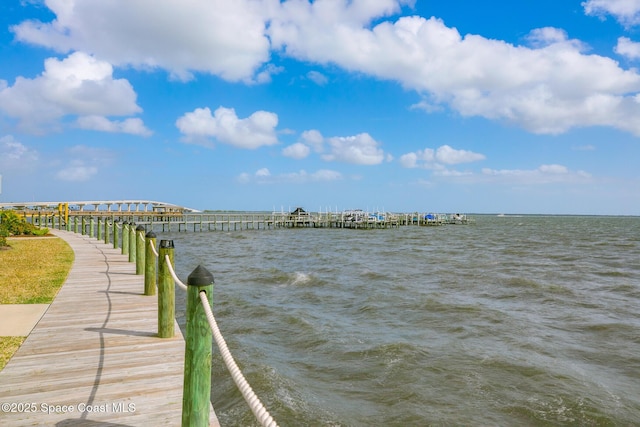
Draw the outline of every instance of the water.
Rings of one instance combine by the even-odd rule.
[[[383,230],[296,229],[161,233],[158,238],[175,240],[176,270],[183,279],[200,263],[215,275],[214,314],[232,352],[250,384],[280,426],[442,426],[461,425],[484,426],[623,426],[640,425],[640,218],[533,216],[511,217],[477,216],[475,226],[411,227]],[[258,425],[225,368],[218,351],[214,347],[212,401],[223,427]],[[184,298],[179,290],[177,302],[178,320],[184,324]]]

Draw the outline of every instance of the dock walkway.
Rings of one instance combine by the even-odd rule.
[[[152,426],[181,425],[182,397],[185,343],[177,324],[175,338],[163,339],[157,337],[157,297],[143,295],[144,287],[143,276],[135,275],[135,267],[121,251],[90,237],[63,231],[51,230],[70,244],[75,253],[75,260],[67,279],[54,301],[18,351],[0,373],[0,425],[13,426]],[[210,420],[212,426],[220,426],[212,407]]]

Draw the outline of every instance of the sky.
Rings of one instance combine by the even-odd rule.
[[[43,0],[3,0],[0,4],[0,202],[145,199],[172,203],[196,209],[278,211],[302,207],[308,211],[357,209],[403,212],[640,215],[640,18],[640,0],[315,0]]]

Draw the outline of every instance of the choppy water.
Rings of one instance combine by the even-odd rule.
[[[215,275],[214,312],[231,351],[253,389],[281,426],[452,426],[532,426],[543,425],[616,426],[640,425],[640,218],[534,216],[512,217],[477,216],[475,226],[408,227],[386,230],[302,229],[161,233],[158,238],[175,240],[176,272],[184,279],[200,263]],[[258,425],[231,379],[215,347],[212,400],[223,427]],[[179,296],[177,313],[183,323],[184,299]]]

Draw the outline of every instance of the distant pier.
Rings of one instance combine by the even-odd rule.
[[[225,231],[293,228],[387,229],[398,228],[404,226],[438,226],[450,224],[469,224],[475,221],[465,214],[448,214],[415,212],[411,213],[368,212],[361,210],[351,210],[340,212],[308,212],[300,207],[291,212],[203,212],[163,202],[136,200],[120,200],[114,201],[12,203],[0,204],[0,209],[14,209],[21,213],[28,221],[37,225],[73,231],[83,230],[91,235],[88,229],[98,229],[106,223],[133,223],[144,226],[148,230],[167,232],[176,231]]]

